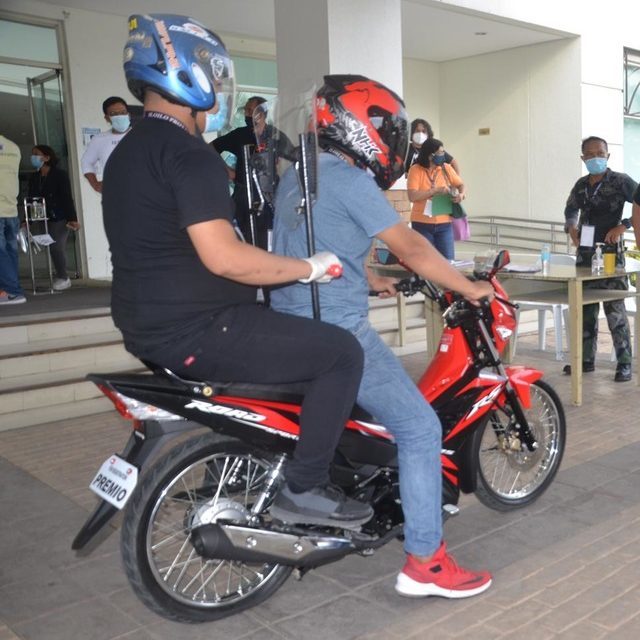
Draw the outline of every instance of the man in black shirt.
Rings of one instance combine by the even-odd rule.
[[[233,201],[235,205],[235,219],[244,237],[248,242],[252,241],[249,212],[250,210],[247,192],[243,150],[245,146],[249,145],[251,154],[256,144],[252,114],[257,106],[266,102],[265,98],[258,96],[251,96],[244,105],[244,112],[245,126],[234,129],[228,133],[215,139],[211,144],[220,153],[226,151],[233,154],[236,158],[236,162],[233,179],[234,183]],[[262,216],[256,220],[257,230],[256,245],[266,249],[266,232],[270,222]]]
[[[622,213],[625,202],[631,202],[636,183],[626,174],[615,172],[606,167],[609,155],[607,142],[603,138],[589,137],[582,142],[582,158],[589,173],[578,180],[570,193],[565,209],[565,230],[570,236],[577,249],[576,266],[590,266],[596,243],[616,244],[631,225],[630,219],[622,219]],[[631,345],[629,324],[623,299],[603,303],[605,313],[612,336],[618,362],[614,379],[617,383],[631,380]],[[583,360],[583,372],[594,371],[597,346],[599,304],[584,305]],[[618,277],[584,282],[584,288],[621,290],[628,288],[627,279]],[[620,251],[617,259],[620,267],[624,264],[624,256]],[[585,228],[593,230],[593,234],[581,233]],[[586,236],[592,236],[587,243]]]
[[[144,103],[145,117],[117,146],[106,165],[103,188],[103,214],[113,262],[112,314],[130,353],[189,377],[211,380],[263,383],[307,382],[298,443],[285,471],[286,484],[297,497],[291,513],[291,522],[304,522],[321,507],[325,525],[356,526],[371,518],[371,507],[337,494],[329,485],[328,471],[340,434],[354,404],[361,377],[363,357],[359,344],[349,333],[331,325],[279,313],[257,306],[255,286],[287,283],[295,280],[327,282],[332,277],[326,272],[338,259],[328,252],[300,260],[270,254],[239,240],[232,225],[233,207],[228,193],[226,168],[220,156],[202,140],[201,133],[223,126],[233,92],[232,65],[218,36],[190,18],[172,15],[131,16],[124,67],[130,91]]]

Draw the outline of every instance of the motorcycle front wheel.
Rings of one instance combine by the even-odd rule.
[[[146,606],[164,617],[177,621],[192,623],[211,621],[242,611],[267,599],[284,583],[292,571],[292,567],[265,563],[249,563],[219,559],[206,559],[197,554],[191,543],[190,534],[193,527],[219,518],[246,521],[252,506],[262,490],[272,468],[271,461],[252,448],[235,441],[220,441],[211,433],[190,440],[175,447],[157,461],[145,475],[126,507],[121,534],[121,550],[127,576],[136,594]]]
[[[478,474],[476,496],[485,505],[495,510],[506,511],[521,508],[534,502],[548,487],[557,473],[563,456],[566,439],[566,421],[561,401],[553,389],[546,383],[540,380],[530,385],[531,408],[523,408],[530,429],[539,447],[531,453],[520,440],[514,424],[515,419],[509,408],[493,410],[477,438],[474,456],[477,462]]]

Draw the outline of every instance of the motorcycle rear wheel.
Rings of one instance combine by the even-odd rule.
[[[146,473],[126,508],[121,532],[121,551],[127,576],[135,593],[146,606],[164,617],[180,622],[195,623],[216,620],[254,606],[270,597],[289,577],[293,568],[277,564],[248,563],[218,559],[208,560],[199,556],[191,544],[190,535],[192,527],[216,514],[224,518],[234,515],[241,519],[248,514],[255,500],[262,490],[273,465],[265,456],[251,447],[234,441],[221,441],[213,434],[205,434],[178,445],[161,457]]]
[[[493,411],[476,439],[476,448],[474,455],[478,469],[477,498],[488,507],[500,511],[508,511],[521,508],[534,502],[544,493],[557,473],[563,456],[566,439],[566,421],[561,401],[553,389],[545,382],[539,380],[531,385],[531,408],[523,408],[530,428],[539,446],[537,450],[531,452],[517,440],[516,432],[511,427],[509,416],[497,409]]]

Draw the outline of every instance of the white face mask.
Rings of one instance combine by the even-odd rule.
[[[419,132],[417,131],[413,134],[412,139],[412,141],[417,145],[422,145],[427,139],[427,134],[423,132]]]

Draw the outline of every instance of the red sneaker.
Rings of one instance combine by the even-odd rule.
[[[492,580],[491,575],[487,572],[472,572],[458,566],[453,558],[446,551],[446,544],[443,542],[430,561],[425,563],[420,562],[410,553],[407,557],[407,562],[398,576],[395,588],[400,595],[411,597],[420,597],[433,595],[449,598],[463,598],[473,596],[481,593],[490,587]]]

